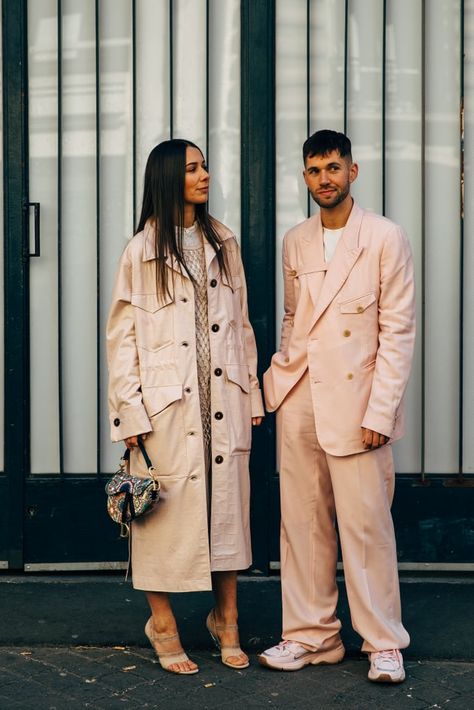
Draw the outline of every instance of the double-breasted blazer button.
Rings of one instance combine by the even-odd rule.
[[[215,418],[215,419],[219,420],[223,419],[223,413],[219,411],[217,411],[214,416]]]
[[[214,324],[211,326],[211,330],[214,332],[218,332],[220,330],[220,326],[218,324]]]
[[[113,422],[114,426],[118,427],[120,424],[120,420],[119,418],[115,418]]]
[[[288,273],[290,273],[290,276],[295,277],[296,277],[297,272],[294,270],[292,270]]]
[[[210,282],[210,286],[214,288],[217,286],[217,281],[216,279],[212,279]]]
[[[219,455],[215,457],[215,463],[220,464],[222,463],[224,459],[223,458],[221,455]]]
[[[347,379],[350,380],[352,380],[354,377],[353,373],[348,373],[347,375]]]
[[[361,313],[365,310],[364,309],[362,305],[358,305],[356,311],[357,309],[357,313]]]
[[[351,331],[346,329],[346,330],[343,331],[343,336],[346,337],[346,338],[351,336]]]
[[[214,371],[215,376],[217,376],[218,377],[222,375],[222,369],[220,368],[216,368]]]

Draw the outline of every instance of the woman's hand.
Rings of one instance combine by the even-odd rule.
[[[263,418],[264,417],[252,417],[252,425],[255,426],[260,426],[262,422]]]
[[[142,440],[146,440],[146,434],[141,434],[124,439],[124,443],[125,443],[127,449],[131,450],[133,448],[138,446],[138,440],[140,436]]]

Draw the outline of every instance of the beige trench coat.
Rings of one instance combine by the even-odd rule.
[[[205,254],[208,277],[208,304],[211,363],[212,474],[211,508],[208,513],[208,498],[196,362],[194,288],[190,278],[181,275],[179,266],[171,256],[167,257],[170,281],[174,280],[174,295],[157,298],[154,253],[154,230],[148,226],[129,241],[119,264],[107,329],[110,416],[112,440],[118,441],[133,435],[147,433],[146,448],[157,470],[161,486],[160,501],[152,512],[132,523],[132,572],[134,588],[152,591],[194,591],[211,589],[211,571],[244,569],[251,564],[249,516],[249,458],[251,443],[251,416],[263,416],[263,404],[256,374],[257,356],[253,331],[248,319],[245,278],[238,245],[233,234],[220,223],[215,223],[230,264],[231,283],[221,276],[213,248],[206,241]],[[147,472],[140,453],[134,449],[131,458],[131,471],[144,476]]]

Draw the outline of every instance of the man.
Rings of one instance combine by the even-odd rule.
[[[394,469],[390,443],[403,435],[402,400],[410,370],[415,336],[413,267],[410,247],[402,228],[383,217],[362,210],[349,194],[359,169],[352,160],[350,139],[340,133],[322,129],[307,139],[303,147],[305,183],[321,211],[287,232],[283,243],[284,313],[280,347],[264,377],[267,409],[277,412],[281,505],[281,566],[283,609],[283,641],[259,655],[260,664],[280,670],[297,670],[308,664],[339,663],[344,655],[336,609],[337,520],[344,565],[344,573],[353,626],[363,639],[362,650],[370,654],[370,681],[401,682],[405,677],[401,649],[407,647],[410,637],[402,625],[395,539],[390,509],[394,490]]]

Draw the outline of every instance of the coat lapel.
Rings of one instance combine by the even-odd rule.
[[[363,249],[358,244],[360,227],[363,215],[363,210],[357,206],[355,202],[341,238],[337,246],[336,250],[327,270],[326,276],[322,285],[308,332],[312,330],[313,327],[335,297],[345,282]],[[321,227],[321,243],[322,241],[322,225]]]

